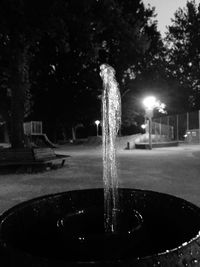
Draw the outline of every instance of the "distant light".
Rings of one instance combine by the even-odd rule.
[[[101,123],[100,122],[99,120],[96,120],[95,123],[97,126]]]
[[[145,129],[147,125],[146,124],[142,124],[141,127],[143,129]]]
[[[99,127],[100,121],[98,120],[97,119],[94,123],[96,124],[97,136],[99,135]]]

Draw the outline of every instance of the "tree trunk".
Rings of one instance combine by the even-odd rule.
[[[5,143],[9,143],[10,142],[8,130],[7,124],[5,122],[4,127],[4,141]]]
[[[10,69],[11,73],[10,80],[10,86],[12,94],[11,101],[11,144],[12,148],[23,148],[25,145],[25,140],[23,127],[25,108],[25,104],[26,90],[28,83],[28,75],[27,52],[27,48],[20,39],[20,37],[14,36],[11,42],[11,62]]]
[[[72,140],[75,141],[76,141],[76,131],[75,127],[72,127]]]

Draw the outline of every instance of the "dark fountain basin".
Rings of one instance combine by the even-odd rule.
[[[149,191],[130,189],[119,189],[119,196],[121,209],[117,212],[118,216],[119,232],[114,234],[104,233],[103,212],[103,189],[90,189],[84,190],[72,191],[45,196],[22,203],[8,210],[1,216],[0,225],[0,232],[1,262],[1,266],[21,266],[42,267],[53,266],[57,267],[64,266],[119,266],[167,266],[171,267],[200,266],[200,208],[182,199],[170,195]]]

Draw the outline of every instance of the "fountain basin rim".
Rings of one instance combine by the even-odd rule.
[[[16,209],[20,209],[25,207],[29,205],[31,203],[36,203],[42,201],[40,200],[46,201],[46,199],[55,198],[56,198],[62,195],[68,195],[69,193],[84,192],[104,190],[100,187],[98,188],[92,188],[80,189],[76,190],[76,189],[72,190],[54,193],[42,195],[31,199],[26,200],[20,203],[19,203],[5,211],[0,215],[0,243],[3,247],[8,249],[11,251],[19,253],[22,255],[24,255],[22,254],[32,257],[34,256],[30,253],[16,248],[9,244],[4,242],[2,238],[1,229],[3,223],[6,219],[8,216],[12,216],[12,214],[16,212]],[[115,260],[115,263],[118,264],[128,262],[126,263],[132,262],[135,260],[143,260],[154,257],[155,256],[157,257],[165,255],[172,253],[176,253],[179,249],[189,246],[190,244],[198,239],[200,239],[200,229],[197,234],[187,242],[182,243],[181,245],[171,249],[161,252],[154,254],[149,255],[125,260],[121,260],[119,259]],[[198,210],[198,206],[184,199],[165,193],[155,191],[151,190],[145,190],[141,189],[129,188],[120,187],[119,190],[133,192],[134,195],[134,191],[138,192],[142,192],[144,194],[152,193],[157,195],[164,196],[179,200],[186,204],[188,204],[192,207]],[[76,261],[77,264],[87,265],[88,263],[90,264],[94,261]],[[102,261],[106,264],[113,263],[113,261],[111,260],[104,260]],[[35,256],[33,257],[40,259],[44,259],[47,257]],[[95,259],[94,263],[102,262],[101,260],[97,261]],[[74,261],[68,261],[68,264],[76,262]]]

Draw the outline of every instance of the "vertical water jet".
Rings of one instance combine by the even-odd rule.
[[[103,172],[104,194],[104,226],[106,232],[116,232],[118,227],[117,224],[118,198],[118,181],[117,177],[116,156],[116,139],[118,131],[120,126],[121,120],[121,99],[118,84],[115,78],[115,71],[112,67],[107,64],[102,64],[100,67],[100,75],[103,81],[102,107],[102,129],[103,151]]]

